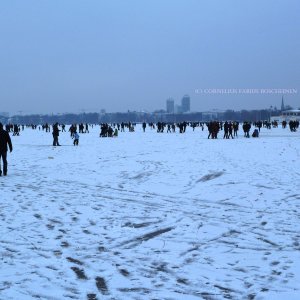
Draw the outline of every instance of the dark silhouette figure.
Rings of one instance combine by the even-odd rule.
[[[19,132],[20,134],[20,129],[18,125],[16,124],[14,124],[13,127],[13,136],[19,136],[20,135]]]
[[[282,123],[282,128],[285,129],[287,125],[287,121],[284,120]]]
[[[290,120],[289,123],[289,127],[291,132],[296,132],[298,127],[299,127],[299,122],[295,120]]]
[[[232,132],[233,134],[233,124],[230,122],[229,121],[228,128],[228,140],[231,136],[232,140],[234,138]]]
[[[252,134],[252,137],[257,138],[259,137],[259,130],[257,129],[255,129]]]
[[[234,137],[237,137],[237,133],[239,129],[239,123],[237,122],[235,122],[233,123]]]
[[[167,133],[171,133],[171,124],[168,124],[167,127]]]
[[[78,146],[79,142],[79,133],[78,135],[77,131],[75,131],[73,136],[74,140],[73,144],[74,146]]]
[[[249,133],[251,128],[251,124],[247,122],[246,123],[245,121],[243,125],[244,137],[248,138],[250,137]]]
[[[59,131],[60,131],[58,127],[58,123],[57,123],[53,125],[53,133],[52,131],[53,138],[53,146],[60,146],[60,145],[58,141]]]
[[[9,147],[9,149],[11,153],[13,149],[11,140],[8,132],[3,129],[3,125],[4,124],[0,123],[0,165],[1,163],[1,158],[3,162],[3,173],[5,177],[7,174],[7,164],[8,166],[7,159],[7,153],[8,149],[7,144]],[[2,175],[1,164],[0,166],[0,176]]]
[[[226,121],[224,124],[224,133],[223,140],[224,138],[228,139],[229,137],[229,123]]]

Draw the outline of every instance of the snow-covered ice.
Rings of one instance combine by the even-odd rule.
[[[244,139],[241,130],[236,140],[207,140],[207,131],[188,129],[185,134],[161,134],[147,128],[145,134],[138,125],[136,132],[119,133],[119,138],[99,138],[99,127],[92,129],[89,134],[81,134],[78,148],[73,146],[69,133],[61,133],[60,140],[62,147],[52,147],[52,134],[26,128],[19,137],[12,137],[14,151],[8,158],[9,165],[7,177],[0,177],[0,250],[1,254],[0,287],[0,299],[242,299],[300,299],[300,132],[292,133],[287,129],[262,129],[260,138]]]

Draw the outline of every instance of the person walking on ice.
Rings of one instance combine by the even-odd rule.
[[[75,145],[73,146],[78,146],[79,142],[79,135],[76,130],[73,135],[74,140],[73,144]]]
[[[7,174],[7,164],[8,166],[7,159],[7,153],[8,149],[7,144],[9,147],[9,149],[11,153],[13,149],[11,140],[8,132],[3,129],[3,125],[4,124],[0,123],[0,176],[2,175],[1,164],[1,158],[3,162],[3,173],[5,177]]]
[[[58,143],[59,131],[60,131],[58,127],[58,123],[55,123],[53,126],[53,133],[52,131],[53,139],[53,146],[60,146],[59,141]]]

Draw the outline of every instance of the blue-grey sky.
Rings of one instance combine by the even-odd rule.
[[[194,112],[217,108],[222,109],[262,108],[280,105],[282,94],[224,94],[195,93],[195,89],[217,89],[248,88],[297,89],[298,93],[284,95],[285,103],[295,107],[300,107],[300,0],[153,0],[149,1],[135,0],[8,0],[0,2],[0,111],[31,113],[97,111],[103,108],[109,112],[133,110],[153,110],[165,107],[166,98],[173,97],[178,104],[185,93],[191,95],[191,107]]]

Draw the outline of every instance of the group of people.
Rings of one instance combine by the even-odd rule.
[[[216,121],[212,121],[207,123],[206,124],[209,133],[208,138],[209,139],[217,139],[219,131],[224,129],[224,132],[223,139],[227,139],[237,137],[237,133],[239,129],[239,122],[233,122],[229,121],[221,122]],[[249,131],[251,127],[252,126],[248,123],[246,121],[243,126],[244,132],[248,132],[248,125],[250,125]],[[244,125],[246,125],[247,123],[247,127],[244,128]]]
[[[208,130],[208,139],[217,139],[220,130],[224,130],[223,138],[226,139],[237,137],[239,128],[239,122],[225,121],[226,122],[212,121],[209,122],[191,122],[169,123],[160,122],[156,123],[149,123],[143,122],[142,125],[143,132],[145,132],[147,127],[155,130],[159,133],[163,133],[166,129],[166,133],[175,133],[177,127],[180,133],[185,133],[188,126],[194,129],[199,126],[203,132],[205,125]],[[0,176],[7,176],[7,154],[8,150],[12,153],[13,147],[9,133],[12,132],[13,135],[19,135],[21,130],[24,130],[25,125],[7,124],[4,129],[3,123],[0,123]],[[123,122],[110,124],[106,123],[100,124],[100,137],[117,137],[119,131],[124,132],[126,127],[129,132],[134,132],[136,124],[131,122],[125,123]],[[254,123],[244,122],[242,126],[244,133],[244,137],[249,138],[252,125],[255,127],[251,137],[259,137],[259,133],[262,127],[270,129],[273,127],[278,127],[278,123],[266,121],[259,121]],[[74,146],[79,146],[79,135],[77,129],[77,125],[80,133],[89,133],[89,125],[82,123],[78,125],[74,124],[70,126],[69,130]],[[55,123],[52,126],[53,146],[60,146],[59,141],[59,137],[60,131],[66,132],[64,124]],[[299,121],[295,120],[288,123],[285,121],[281,122],[284,129],[288,124],[291,131],[294,132],[299,128]],[[47,132],[51,131],[51,125],[47,124],[43,124],[42,126],[38,126],[39,130],[41,129]],[[29,125],[26,127],[30,127],[33,129],[37,129],[37,125]],[[1,160],[3,164],[3,171],[2,173]]]
[[[6,124],[5,129],[8,132],[12,132],[13,134],[13,136],[19,136],[20,134],[21,128],[22,126],[22,130],[24,130],[24,125],[20,126],[21,125],[15,124]]]
[[[109,124],[105,123],[104,123],[102,124],[101,125],[101,130],[99,136],[102,137],[117,137],[118,135],[118,128],[113,129]]]
[[[71,138],[74,139],[73,144],[74,146],[78,146],[79,144],[79,135],[77,132],[77,126],[72,124],[70,127],[69,131],[71,135]],[[60,130],[59,128],[59,124],[57,123],[56,122],[53,126],[53,132],[52,130],[53,140],[53,146],[60,146],[58,139]],[[65,125],[62,125],[62,131],[65,131]]]
[[[291,120],[290,122],[289,120],[289,125],[290,131],[295,132],[296,132],[296,131],[299,127],[299,121],[295,120]]]

